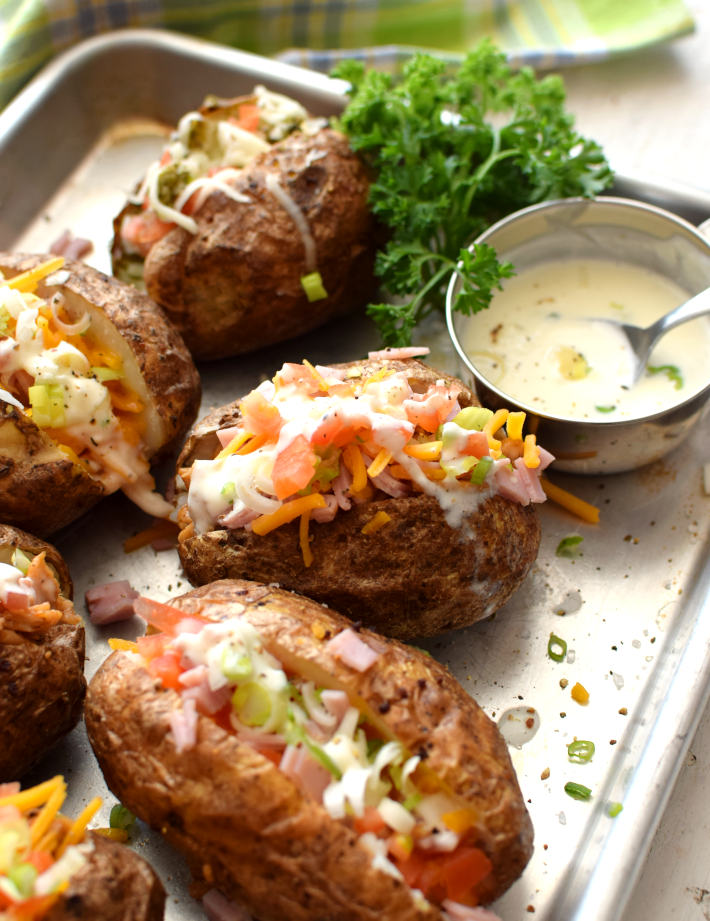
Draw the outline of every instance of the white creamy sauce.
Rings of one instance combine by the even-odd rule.
[[[463,332],[462,343],[478,370],[497,388],[540,412],[599,421],[612,421],[649,415],[684,401],[707,384],[707,356],[710,352],[710,321],[704,317],[680,326],[664,336],[654,349],[646,366],[657,372],[646,371],[632,388],[628,386],[634,359],[625,336],[609,324],[595,323],[592,318],[610,318],[646,328],[691,295],[669,279],[640,266],[600,259],[551,260],[524,270],[504,282],[504,288],[494,296],[491,307],[471,320]]]

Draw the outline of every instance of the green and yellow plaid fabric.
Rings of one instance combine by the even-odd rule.
[[[507,53],[513,64],[529,63],[538,68],[558,67],[580,60],[597,59],[689,33],[695,26],[683,0],[292,0],[51,0],[0,0],[0,107],[6,104],[30,77],[59,52],[88,37],[113,30],[132,27],[156,27],[177,31],[327,72],[340,57],[358,55],[374,66],[392,69],[416,47],[456,57],[488,35]]]

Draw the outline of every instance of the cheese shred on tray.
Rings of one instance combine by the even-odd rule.
[[[523,436],[524,413],[459,405],[460,385],[440,379],[422,393],[411,390],[406,371],[386,367],[366,377],[360,368],[314,366],[307,362],[285,364],[272,380],[265,381],[241,400],[239,424],[217,432],[222,448],[214,459],[199,459],[180,473],[188,489],[187,504],[178,515],[186,536],[219,528],[246,528],[261,536],[284,524],[300,518],[303,559],[308,564],[307,528],[310,520],[323,523],[376,495],[400,497],[419,492],[437,498],[451,527],[460,527],[483,499],[496,494],[522,505],[545,501],[539,475],[554,458],[530,434]],[[411,348],[370,353],[370,358],[407,359],[428,353],[428,349]],[[386,515],[371,524],[370,533],[387,526]]]

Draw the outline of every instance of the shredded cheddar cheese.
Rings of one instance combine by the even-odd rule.
[[[370,534],[379,530],[389,522],[392,518],[383,510],[379,510],[370,521],[365,524],[361,530],[361,534]]]
[[[323,508],[326,504],[325,500],[320,493],[314,493],[284,503],[277,511],[259,516],[252,524],[252,530],[257,534],[262,536],[279,527],[296,519],[306,512],[316,508]]]
[[[599,509],[553,483],[549,481],[546,477],[541,477],[540,480],[543,490],[549,499],[577,516],[588,523],[599,523]]]

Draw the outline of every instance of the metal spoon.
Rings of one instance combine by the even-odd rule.
[[[648,358],[653,348],[659,339],[669,331],[679,325],[703,315],[710,313],[710,287],[703,290],[665,315],[648,327],[644,328],[611,319],[595,318],[596,322],[609,323],[621,330],[626,337],[631,347],[635,361],[629,386],[633,386],[638,380],[646,366]]]

